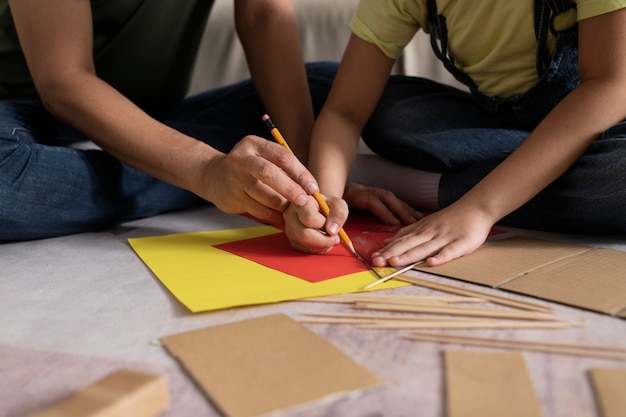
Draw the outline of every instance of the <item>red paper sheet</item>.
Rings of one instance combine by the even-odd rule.
[[[258,263],[268,267],[311,282],[318,282],[367,270],[366,266],[356,258],[342,245],[338,245],[326,254],[322,255],[306,254],[293,249],[284,233],[278,233],[272,235],[238,241],[217,245],[215,247]],[[351,239],[359,254],[368,259],[370,254],[383,246],[383,240],[392,236],[397,229],[380,223],[376,218],[370,215],[352,215],[344,228]]]
[[[217,248],[242,257],[278,271],[312,282],[317,282],[368,270],[364,264],[356,258],[342,245],[338,245],[326,254],[322,255],[315,255],[303,253],[293,249],[284,233],[278,233],[272,235],[232,242],[214,246]],[[344,229],[352,241],[356,251],[365,259],[371,259],[371,254],[384,246],[384,240],[393,236],[401,228],[383,224],[377,218],[370,214],[352,213],[345,225]],[[491,234],[500,232],[494,229]]]

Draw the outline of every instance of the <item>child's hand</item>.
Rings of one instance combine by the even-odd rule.
[[[351,208],[356,209],[366,210],[372,213],[386,224],[397,225],[406,225],[411,224],[422,218],[423,214],[395,196],[393,192],[380,188],[373,187],[353,182],[347,182],[344,193],[344,197]]]
[[[346,202],[340,199],[330,199],[326,200],[330,208],[331,216],[327,219],[320,211],[320,207],[312,196],[309,195],[307,205],[300,207],[293,205],[289,205],[283,213],[286,235],[294,249],[309,253],[320,254],[324,254],[340,243],[340,239],[338,235],[339,230],[347,220],[348,210]]]
[[[386,247],[372,254],[372,262],[374,266],[382,266],[391,265],[396,267],[403,266],[425,259],[429,266],[437,266],[473,252],[484,243],[493,225],[493,221],[480,211],[457,203],[430,215],[411,225],[403,228],[392,238],[388,241]]]

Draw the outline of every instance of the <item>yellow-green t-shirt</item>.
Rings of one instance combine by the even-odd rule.
[[[507,97],[529,90],[538,80],[535,64],[537,45],[534,29],[534,0],[437,0],[438,13],[445,16],[448,29],[448,50],[455,58],[455,65],[471,77],[481,92],[491,96]],[[427,0],[361,0],[350,25],[354,34],[364,40],[377,45],[386,56],[396,60],[419,29],[430,32],[430,25],[427,14]],[[596,16],[626,7],[626,0],[574,0],[578,7],[558,16],[554,28],[561,30],[570,27],[577,21]],[[548,43],[550,50],[554,49],[555,39],[550,33]]]
[[[213,1],[207,0],[91,0],[94,37],[93,54],[97,75],[136,102],[153,108],[184,98],[188,88],[198,47]],[[7,0],[0,0],[0,98],[33,97],[37,94],[22,52]]]

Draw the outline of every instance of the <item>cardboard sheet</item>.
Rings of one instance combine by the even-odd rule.
[[[528,273],[554,261],[572,256],[586,251],[591,248],[574,245],[522,237],[513,237],[498,241],[485,243],[482,247],[469,256],[462,257],[441,266],[428,268],[428,272],[440,275],[462,278],[469,281],[489,286],[496,287]]]
[[[169,407],[169,402],[166,380],[159,376],[130,370],[120,370],[81,390],[64,400],[50,407],[30,415],[28,417],[119,417],[123,416],[146,417],[155,417]]]
[[[621,369],[615,368],[596,368],[590,370],[589,373],[599,409],[602,417],[624,417],[626,414],[626,396],[623,395],[626,390],[626,368]]]
[[[622,308],[626,307],[626,253],[617,250],[601,249],[592,249],[576,256],[555,262],[512,281],[500,288],[526,294],[613,315],[619,313]]]
[[[234,242],[240,242],[266,236],[276,235],[286,241],[282,231],[271,225],[209,232],[196,232],[144,238],[129,239],[130,244],[137,254],[174,296],[192,312],[197,312],[234,307],[361,291],[364,286],[376,280],[376,276],[346,251],[341,254],[342,248],[337,248],[338,256],[312,255],[297,252],[286,245],[274,246],[270,257],[276,263],[284,262],[291,267],[289,272],[315,274],[337,265],[344,265],[336,269],[334,277],[328,277],[327,271],[323,281],[315,283],[220,249],[216,246]],[[375,289],[393,288],[409,284],[391,280]],[[346,269],[353,272],[345,275]]]
[[[416,269],[426,272],[459,279],[531,296],[617,316],[626,306],[626,280],[623,275],[626,270],[626,252],[608,249],[600,249],[523,237],[513,237],[487,243],[472,254],[437,267],[420,267]]]
[[[168,336],[161,339],[168,351],[177,358],[218,408],[228,417],[252,417],[265,415],[269,413],[297,408],[323,401],[330,401],[351,393],[380,385],[378,378],[363,368],[331,344],[300,324],[281,313]]]
[[[518,417],[541,417],[542,413],[522,355],[518,352],[487,352],[452,350],[444,351],[447,403],[447,417],[493,417],[497,416]]]

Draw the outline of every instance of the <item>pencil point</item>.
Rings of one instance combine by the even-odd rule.
[[[348,242],[348,246],[354,256],[358,258],[358,256],[353,244],[351,243],[353,242]]]

